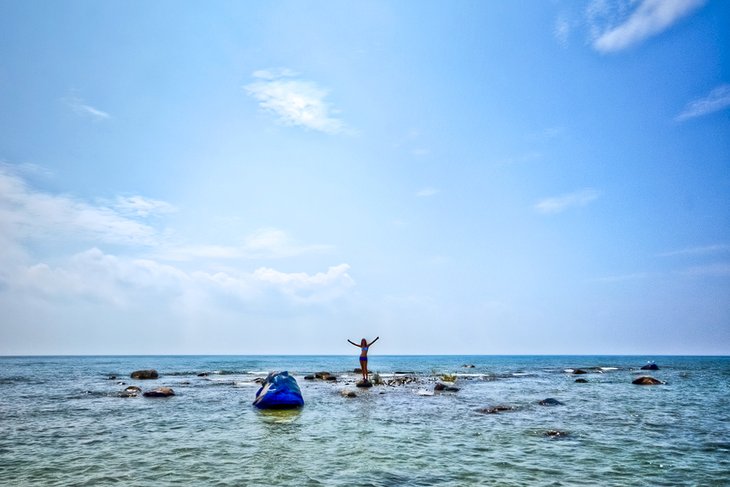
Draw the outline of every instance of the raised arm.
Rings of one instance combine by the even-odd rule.
[[[380,336],[376,337],[373,341],[368,344],[368,347],[375,343],[379,338],[379,337]]]
[[[355,343],[348,339],[347,341],[351,344],[359,348],[360,348],[360,345]]]

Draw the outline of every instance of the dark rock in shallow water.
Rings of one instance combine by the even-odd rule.
[[[641,385],[661,385],[664,383],[652,377],[646,376],[642,376],[632,381],[632,384]]]
[[[498,406],[482,408],[476,411],[483,414],[496,414],[501,412],[512,411],[516,409],[515,407],[511,406],[502,405],[498,405]]]
[[[475,365],[471,364],[465,364],[461,366],[464,368],[475,368]]]
[[[160,387],[143,393],[143,397],[167,397],[175,395],[174,391],[168,387]]]
[[[449,386],[439,382],[435,385],[434,390],[435,391],[456,392],[460,390],[460,388]]]
[[[415,375],[415,372],[413,371],[397,371],[393,373],[395,374],[402,375]]]
[[[347,390],[343,390],[340,392],[343,397],[352,398],[358,397],[357,396],[357,394],[353,391]]]
[[[578,375],[585,374],[589,373],[585,370],[581,369],[575,369],[573,372],[573,374]]]
[[[579,378],[574,381],[577,383],[588,383],[589,381],[587,379]]]
[[[130,392],[138,393],[142,391],[142,390],[140,387],[131,385],[133,386],[128,386],[125,390],[125,392]]]
[[[157,370],[149,369],[151,370],[140,370],[132,372],[131,377],[133,379],[145,380],[150,379],[155,379],[159,378]]]
[[[317,372],[313,375],[316,379],[327,380],[332,380],[329,378],[334,376],[329,372],[323,371],[322,371],[321,372]]]
[[[544,432],[543,431],[543,435],[547,437],[554,438],[564,438],[570,436],[570,433],[565,431],[555,430],[548,430]]]
[[[653,363],[649,363],[641,367],[641,370],[659,370],[659,368],[656,364],[652,362]]]
[[[305,378],[303,379],[308,380],[315,380],[315,376],[313,375],[307,375],[303,377]]]
[[[200,377],[206,377],[210,374],[207,372],[201,372],[203,373],[198,373],[197,376]]]
[[[561,402],[556,399],[552,398],[546,398],[546,399],[539,401],[538,405],[539,404],[543,406],[558,406],[563,405],[565,404]]]
[[[360,368],[355,368],[353,372],[356,373],[362,373],[362,369]]]
[[[357,388],[358,387],[363,388],[368,388],[372,387],[372,383],[368,380],[361,380],[356,383]]]
[[[282,372],[273,372],[269,373],[264,384],[257,392],[253,405],[260,409],[289,409],[301,407],[304,403],[302,395],[298,385],[294,377],[290,376],[286,370]]]

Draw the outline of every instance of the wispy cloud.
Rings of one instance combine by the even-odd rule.
[[[131,245],[153,245],[157,240],[157,232],[153,227],[137,221],[122,214],[113,208],[94,205],[68,195],[56,195],[35,190],[29,186],[22,178],[5,167],[0,166],[0,232],[17,239],[30,238],[63,238],[86,239],[116,244]]]
[[[681,274],[691,277],[725,277],[730,276],[730,263],[724,263],[716,263],[690,267],[682,271]]]
[[[539,212],[545,214],[554,214],[562,212],[573,207],[580,207],[585,206],[597,199],[600,195],[600,191],[590,188],[585,189],[555,197],[546,198],[535,204],[534,208]]]
[[[159,250],[159,259],[178,261],[187,261],[199,259],[215,259],[219,260],[230,259],[280,259],[315,253],[322,253],[332,250],[333,246],[324,244],[300,244],[283,230],[272,228],[264,228],[256,231],[246,237],[241,245],[187,245],[169,246]]]
[[[713,245],[699,246],[670,251],[657,254],[660,257],[689,256],[706,255],[730,252],[730,245],[724,244],[715,244]]]
[[[707,96],[690,102],[680,114],[674,120],[681,121],[710,114],[730,107],[730,84],[723,84],[713,89]]]
[[[553,33],[555,38],[562,47],[568,47],[569,39],[571,31],[571,24],[567,19],[563,17],[559,17],[556,21],[554,26]]]
[[[645,279],[650,275],[644,272],[639,273],[635,273],[618,275],[606,276],[595,278],[590,280],[590,282],[598,282],[607,283],[622,282],[638,280]]]
[[[619,51],[628,48],[664,31],[703,5],[706,0],[643,0],[639,2],[609,2],[605,0],[594,0],[588,7],[589,26],[593,32],[593,48],[604,53]]]
[[[109,114],[86,103],[80,98],[76,96],[70,96],[62,99],[77,115],[91,119],[94,121],[104,121],[112,117]]]
[[[279,121],[285,125],[299,126],[326,133],[333,134],[344,133],[346,129],[344,122],[334,115],[335,111],[326,100],[328,92],[313,82],[296,78],[297,73],[287,69],[283,68],[274,70],[261,70],[254,72],[253,77],[257,80],[244,87],[247,93],[259,101],[259,106],[277,117]]]
[[[427,187],[420,190],[416,193],[416,196],[421,197],[428,197],[433,196],[439,193],[441,191],[439,190],[431,187]]]
[[[115,208],[124,213],[144,217],[155,215],[177,212],[177,208],[167,202],[143,197],[136,194],[136,196],[131,196],[117,197]]]

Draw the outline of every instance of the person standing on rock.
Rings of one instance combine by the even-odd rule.
[[[367,354],[370,346],[376,342],[379,338],[378,335],[372,342],[368,343],[366,339],[362,338],[359,345],[352,341],[348,339],[347,341],[354,346],[361,348],[360,361],[360,366],[363,378],[363,382],[368,380],[368,359]]]

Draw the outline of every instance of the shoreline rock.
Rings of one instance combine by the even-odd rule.
[[[662,385],[665,383],[664,382],[649,376],[642,376],[632,381],[632,384],[639,385]]]
[[[143,397],[153,397],[155,398],[160,397],[168,397],[176,395],[175,394],[172,388],[166,387],[160,387],[143,393]]]

